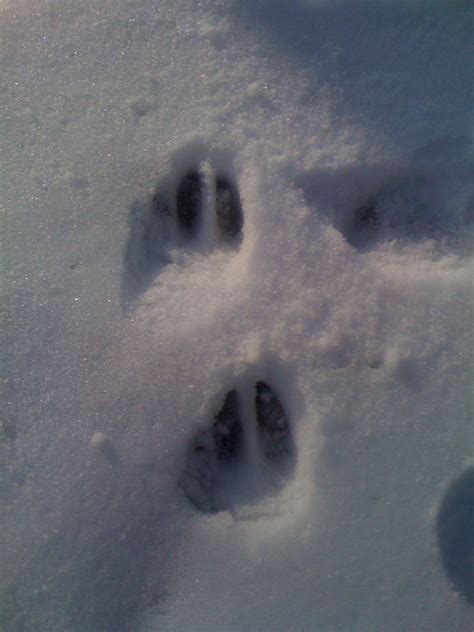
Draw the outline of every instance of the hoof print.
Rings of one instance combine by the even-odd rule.
[[[294,449],[289,420],[277,395],[266,382],[260,381],[255,384],[256,394],[253,402],[255,415],[252,419],[247,419],[243,425],[238,391],[234,389],[226,394],[223,405],[208,428],[199,432],[191,442],[183,475],[180,484],[186,496],[196,509],[204,513],[213,513],[225,510],[234,510],[240,506],[255,506],[263,497],[274,496],[283,487],[294,465]],[[256,440],[245,440],[245,433],[252,433]]]
[[[217,175],[215,170],[205,163],[196,163],[189,168],[177,182],[163,182],[153,197],[147,202],[135,202],[130,210],[130,230],[124,258],[125,265],[122,285],[123,307],[131,304],[152,285],[163,268],[174,261],[177,250],[181,249],[209,254],[216,249],[237,249],[241,243],[244,218],[238,187],[224,175]]]

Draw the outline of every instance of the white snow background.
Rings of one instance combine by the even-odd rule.
[[[1,632],[238,632],[468,632],[473,626],[473,508],[472,300],[473,154],[472,149],[473,5],[463,1],[178,0],[0,0],[1,106],[1,329],[2,377],[0,623]],[[208,514],[195,509],[179,486],[196,429],[211,425],[226,393],[237,387],[245,404],[244,432],[251,428],[254,383],[264,379],[277,393],[291,425],[296,452],[295,468],[271,494],[254,462],[230,492],[230,509]],[[234,250],[219,243],[210,219],[198,238],[186,242],[153,222],[154,194],[172,197],[181,177],[193,167],[208,175],[223,172],[239,191],[244,216],[243,241]],[[443,562],[440,512],[449,489],[462,475],[444,521],[455,536],[464,531],[465,555],[454,560],[451,575]],[[362,221],[359,210],[375,204],[378,221]],[[212,187],[204,211],[212,217]]]

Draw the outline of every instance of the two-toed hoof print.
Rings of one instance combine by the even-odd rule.
[[[294,466],[295,451],[290,423],[282,404],[272,387],[263,380],[255,383],[252,401],[252,414],[249,419],[244,419],[241,398],[237,390],[233,389],[226,394],[223,404],[210,426],[198,432],[192,440],[188,451],[186,465],[180,484],[189,501],[201,512],[208,513],[234,509],[240,505],[251,505],[259,501],[262,497],[274,495],[284,484]]]
[[[147,202],[136,202],[131,208],[129,236],[125,252],[125,267],[123,281],[123,296],[125,305],[130,304],[152,284],[166,266],[178,260],[180,251],[191,253],[195,251],[205,254],[217,249],[226,250],[230,253],[237,250],[242,241],[244,218],[238,187],[231,178],[220,169],[212,167],[208,162],[198,162],[190,168],[182,171],[180,177],[170,176],[161,183],[152,199]]]
[[[230,243],[237,243],[242,232],[243,224],[243,214],[239,194],[236,188],[228,178],[213,172],[205,175],[198,169],[192,169],[187,172],[178,183],[176,194],[176,216],[179,227],[186,236],[193,237],[197,235],[208,226],[215,226],[216,232],[219,239]]]

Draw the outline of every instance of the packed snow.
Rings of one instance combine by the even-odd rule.
[[[473,6],[464,1],[240,0],[0,0],[2,143],[0,333],[2,351],[0,632],[310,632],[469,632],[474,621],[473,241],[472,53]]]

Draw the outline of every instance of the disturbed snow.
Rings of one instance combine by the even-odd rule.
[[[1,486],[3,507],[0,579],[0,629],[49,631],[208,630],[468,631],[473,614],[472,526],[472,220],[473,204],[469,50],[473,12],[468,3],[137,0],[131,2],[5,1],[0,5],[3,66],[2,315],[1,336],[5,362]]]

